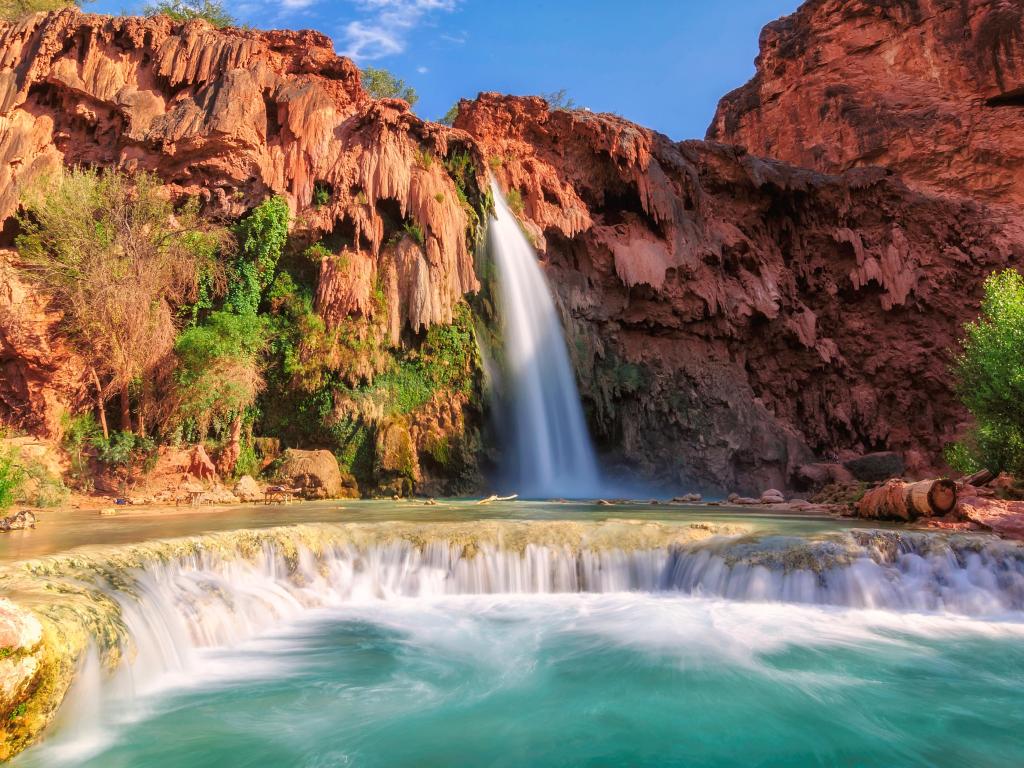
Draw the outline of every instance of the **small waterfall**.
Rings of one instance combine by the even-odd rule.
[[[0,572],[0,581],[34,605],[50,627],[48,657],[60,657],[62,671],[42,693],[44,707],[55,710],[72,684],[67,701],[72,721],[82,721],[82,706],[91,713],[84,729],[66,731],[68,755],[104,742],[105,725],[132,714],[137,696],[218,672],[207,650],[235,646],[315,612],[346,605],[413,599],[435,600],[458,595],[537,595],[635,592],[675,597],[942,613],[1019,621],[1024,609],[1024,546],[983,538],[856,530],[818,538],[724,534],[702,525],[501,521],[466,524],[337,524],[244,531],[137,545],[105,552],[72,554],[34,561]]]
[[[503,419],[507,443],[504,484],[509,490],[532,498],[593,498],[602,494],[594,451],[588,433],[562,329],[547,282],[537,262],[536,255],[496,183],[492,182],[496,211],[489,228],[489,245],[498,270],[503,330],[506,405]]]

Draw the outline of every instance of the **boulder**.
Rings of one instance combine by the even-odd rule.
[[[879,482],[904,475],[905,466],[902,456],[895,452],[878,452],[867,454],[847,461],[843,464],[853,475],[855,479],[866,482]]]
[[[344,485],[341,471],[336,458],[329,450],[309,450],[287,449],[283,454],[283,460],[277,472],[278,479],[298,492],[307,499],[337,498],[341,495]]]
[[[761,504],[780,504],[785,503],[785,499],[782,493],[775,489],[769,489],[762,493],[759,500]]]
[[[414,483],[420,478],[420,470],[417,452],[408,421],[403,418],[397,418],[379,427],[376,449],[374,473],[380,494],[404,496],[411,495]]]
[[[243,475],[237,482],[233,489],[234,495],[244,502],[255,502],[264,500],[264,492],[255,479],[248,475]]]
[[[689,493],[674,498],[670,501],[673,503],[685,504],[690,503],[698,503],[702,501],[702,495],[698,493]]]
[[[193,448],[190,457],[187,469],[187,473],[192,476],[201,480],[215,480],[217,477],[217,472],[213,462],[202,445],[198,445]]]
[[[801,464],[793,473],[793,485],[802,490],[819,490],[829,485],[840,484],[846,484],[854,482],[853,474],[840,463],[822,463]]]

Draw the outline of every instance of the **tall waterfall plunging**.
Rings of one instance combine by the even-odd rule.
[[[588,433],[563,332],[546,279],[537,262],[536,255],[496,183],[491,182],[496,208],[489,229],[489,245],[498,270],[504,347],[505,393],[503,420],[507,444],[503,482],[511,490],[525,497],[546,498],[553,497],[592,498],[600,495],[600,483],[594,451]]]

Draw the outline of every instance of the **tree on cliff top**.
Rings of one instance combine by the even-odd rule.
[[[981,318],[965,325],[965,335],[955,369],[956,389],[962,401],[975,418],[977,426],[968,439],[954,447],[947,456],[954,468],[966,472],[984,467],[994,472],[1008,471],[1018,475],[1024,474],[1024,276],[1013,268],[989,277],[985,284]]]
[[[238,25],[237,21],[218,0],[159,0],[158,2],[146,5],[143,11],[145,15],[150,17],[162,15],[168,16],[176,21],[189,21],[195,19],[203,19],[215,27],[220,28]]]
[[[365,90],[375,99],[396,98],[404,100],[412,107],[417,103],[419,97],[414,88],[406,84],[404,80],[398,78],[386,69],[368,67],[362,70],[362,84]]]
[[[224,236],[221,230],[207,225],[198,215],[198,206],[193,200],[177,210],[164,192],[160,179],[147,173],[132,177],[117,171],[67,170],[31,189],[23,199],[22,233],[16,241],[27,272],[43,287],[62,314],[68,333],[91,366],[102,420],[106,422],[102,406],[108,392],[120,392],[122,429],[131,430],[129,388],[140,381],[138,432],[143,433],[149,380],[172,349],[177,331],[176,305],[194,296],[201,259],[211,259]]]
[[[54,11],[67,7],[78,6],[82,4],[82,0],[0,0],[0,20],[15,21],[32,13]]]

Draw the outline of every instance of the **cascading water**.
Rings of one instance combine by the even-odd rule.
[[[881,651],[906,654],[911,632],[960,633],[992,643],[993,654],[1024,632],[1024,548],[990,539],[857,530],[816,537],[738,535],[706,525],[500,521],[467,524],[322,525],[239,532],[145,544],[106,553],[81,553],[28,563],[6,578],[23,593],[33,585],[67,638],[80,637],[75,616],[90,639],[79,654],[79,675],[64,707],[78,729],[58,728],[57,737],[24,758],[27,766],[187,765],[195,754],[216,747],[228,765],[232,749],[248,749],[250,764],[324,764],[294,756],[336,738],[338,750],[360,742],[362,722],[409,691],[408,712],[451,712],[438,703],[442,687],[403,681],[390,664],[403,663],[402,672],[436,678],[439,663],[465,670],[467,648],[487,665],[512,655],[497,677],[519,679],[558,661],[531,658],[530,639],[543,630],[549,643],[581,642],[566,658],[589,659],[594,649],[619,654],[650,646],[654,659],[678,651],[704,674],[727,669],[718,685],[746,679],[763,663],[772,682],[792,673],[790,655],[780,656],[776,672],[772,654],[792,643],[835,647],[827,654],[812,650],[811,661],[856,648],[867,656],[865,696],[876,690]],[[153,753],[148,728],[193,732],[206,722],[212,743]],[[268,717],[296,730],[297,744],[276,762],[261,752],[281,745],[260,743]],[[346,665],[313,705],[309,698],[337,655]],[[184,697],[201,709],[193,722],[180,723],[191,705],[153,706],[164,695]],[[241,733],[239,744],[216,742],[232,709],[245,710],[231,725]],[[603,671],[578,670],[551,680],[605,679],[622,661]],[[353,683],[376,658],[382,679],[370,687]],[[677,667],[671,662],[663,673],[637,681],[639,701],[650,696],[650,686]],[[494,696],[494,670],[481,671],[482,703]],[[294,687],[295,711],[273,699],[281,685]],[[739,642],[738,625],[758,636],[756,653]],[[675,687],[645,718],[670,702],[688,702]],[[274,714],[261,717],[263,703],[245,704],[264,690]],[[335,713],[352,696],[347,716],[317,718],[318,707]],[[838,673],[829,667],[809,678],[817,684]],[[854,698],[843,706],[858,711],[875,704]],[[959,689],[948,695],[958,713],[965,707]],[[511,632],[518,638],[496,652],[493,645]],[[452,699],[466,706],[464,691],[455,684]],[[788,694],[783,686],[763,692],[763,698]],[[421,672],[411,653],[429,654]],[[631,686],[636,666],[615,687]],[[678,739],[678,718],[664,726]],[[312,668],[289,667],[297,655]],[[391,646],[398,662],[379,658]],[[291,625],[300,635],[272,633]],[[392,764],[418,764],[420,754]],[[103,751],[127,750],[119,761]],[[373,748],[386,755],[390,738]],[[713,686],[695,699],[716,695]]]
[[[503,334],[506,406],[503,420],[507,444],[503,482],[508,489],[528,498],[593,498],[602,494],[594,451],[588,433],[562,329],[547,282],[537,262],[536,255],[496,183],[491,182],[496,208],[489,229],[489,245],[498,270]]]

